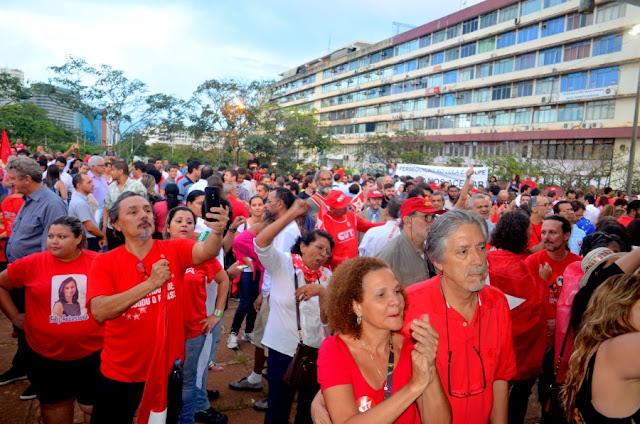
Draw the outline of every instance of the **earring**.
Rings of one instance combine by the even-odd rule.
[[[357,325],[361,325],[362,320],[361,316],[357,316],[356,319],[356,321]]]

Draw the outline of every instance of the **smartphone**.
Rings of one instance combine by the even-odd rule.
[[[214,207],[221,207],[220,198],[220,191],[219,187],[206,187],[204,191],[205,195],[204,201],[203,203],[202,218],[207,221],[218,221],[215,219],[207,218],[206,213],[210,212],[210,209]]]

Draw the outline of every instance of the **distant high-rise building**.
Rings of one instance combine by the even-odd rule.
[[[17,69],[13,69],[5,67],[0,67],[0,73],[6,73],[10,75],[12,77],[17,78],[20,82],[21,85],[24,86],[25,80],[23,71]]]
[[[31,101],[37,106],[46,110],[49,118],[58,124],[74,130],[80,130],[82,127],[82,115],[57,101],[54,95],[50,94],[45,88],[48,88],[52,86],[38,85],[34,85],[32,88],[32,96]],[[53,88],[58,92],[66,92],[67,90],[57,87]]]
[[[82,127],[81,129],[87,141],[90,141],[93,145],[97,145],[102,144],[107,142],[108,138],[107,124],[106,115],[98,113],[98,117],[94,121],[93,123],[97,132],[97,137],[91,125],[91,121],[84,116],[82,116]]]

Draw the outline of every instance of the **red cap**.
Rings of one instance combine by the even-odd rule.
[[[416,211],[421,212],[427,214],[441,214],[445,212],[445,210],[441,210],[435,209],[432,203],[429,199],[415,197],[406,200],[402,205],[401,210],[401,218],[407,216]]]
[[[328,207],[335,209],[341,209],[346,208],[352,203],[352,198],[348,196],[339,190],[333,190],[327,197],[325,202]]]
[[[376,198],[383,198],[383,197],[382,193],[378,190],[377,189],[373,189],[369,191],[367,195],[367,199]]]

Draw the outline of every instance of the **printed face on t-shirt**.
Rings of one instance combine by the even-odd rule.
[[[57,275],[52,277],[51,290],[51,308],[50,323],[61,324],[71,322],[75,322],[88,320],[88,314],[86,306],[87,278],[84,274],[68,274],[66,275]]]

